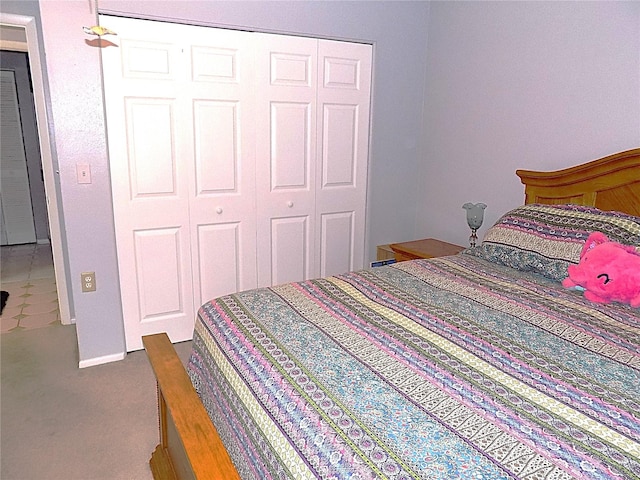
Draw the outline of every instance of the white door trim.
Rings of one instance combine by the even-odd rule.
[[[55,182],[55,176],[46,107],[41,59],[38,44],[36,21],[34,17],[4,13],[0,13],[0,25],[15,26],[25,28],[27,43],[27,50],[33,87],[33,91],[41,154],[41,159],[43,171],[52,249],[61,323],[66,324],[75,323],[75,319],[71,319],[69,293],[63,249],[62,234],[62,226]]]

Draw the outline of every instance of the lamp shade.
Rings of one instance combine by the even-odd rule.
[[[476,229],[480,228],[483,222],[484,212],[487,206],[486,204],[482,203],[478,203],[474,204],[469,202],[464,204],[463,207],[466,211],[467,221],[468,224],[471,229]]]

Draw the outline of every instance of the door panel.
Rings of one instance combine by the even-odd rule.
[[[122,55],[122,78],[132,79],[175,80],[178,75],[177,66],[179,51],[175,49],[175,44],[163,42],[157,34],[157,25],[146,24],[139,26],[158,40],[154,41],[143,41],[135,39],[136,33],[130,30],[132,22],[129,18],[117,22],[121,37],[120,48]],[[114,25],[114,19],[107,17],[102,18],[109,18],[108,23]]]
[[[355,217],[354,212],[335,212],[321,215],[320,247],[323,252],[333,252],[324,257],[325,262],[321,266],[320,276],[328,276],[332,274],[344,272],[345,267],[349,265],[352,260],[353,242],[357,241],[354,235]]]
[[[132,190],[131,194],[132,200],[142,197],[176,195],[176,170],[174,151],[175,136],[173,131],[174,107],[175,99],[161,99],[125,98],[127,135],[129,146],[128,156]]]
[[[257,34],[258,40],[256,46],[256,97],[257,123],[263,127],[256,131],[256,178],[258,226],[257,233],[258,286],[266,286],[285,281],[296,281],[310,278],[316,275],[315,258],[313,254],[315,246],[315,215],[316,149],[317,39]]]
[[[322,123],[324,133],[322,147],[323,154],[322,159],[322,188],[343,187],[355,188],[355,176],[357,169],[357,161],[355,145],[356,135],[356,128],[358,121],[357,106],[349,105],[328,105],[324,104]]]
[[[271,151],[270,161],[271,191],[298,189],[309,191],[309,174],[311,157],[312,153],[309,149],[311,104],[295,104],[273,102],[271,106]]]
[[[166,331],[174,342],[191,339],[196,310],[204,299],[256,286],[255,251],[255,207],[254,156],[251,147],[254,126],[244,118],[251,118],[252,91],[241,86],[251,80],[252,70],[245,64],[252,58],[240,33],[193,26],[102,16],[100,20],[118,33],[119,48],[102,49],[115,223],[126,338],[128,351],[142,348],[141,334]]]
[[[306,250],[309,243],[309,216],[290,216],[285,218],[271,218],[271,234],[269,239],[271,246],[271,264],[272,268],[269,285],[275,285],[295,281],[306,278],[310,275],[308,260],[310,253]]]
[[[192,80],[203,82],[228,82],[238,84],[237,65],[237,50],[232,48],[207,47],[203,46],[191,46],[192,72]]]
[[[237,130],[238,107],[237,102],[230,102],[207,100],[194,100],[194,131],[197,193],[201,195],[237,191],[237,180],[238,162],[237,149],[238,145]]]
[[[243,283],[239,277],[242,267],[241,249],[239,239],[244,235],[241,231],[243,225],[239,222],[225,224],[198,225],[198,238],[197,255],[199,259],[198,277],[200,288],[200,297],[203,303],[210,299],[217,297],[221,291],[238,291],[242,289]]]
[[[255,172],[255,154],[254,139],[255,133],[254,90],[246,86],[253,84],[253,42],[248,33],[200,27],[195,29],[189,49],[185,47],[188,77],[183,93],[190,112],[181,127],[192,148],[190,173],[193,189],[189,204],[195,309],[211,298],[257,287],[256,261]]]
[[[173,287],[189,280],[190,273],[189,269],[188,258],[184,258],[183,251],[180,244],[185,242],[184,230],[177,228],[164,228],[166,229],[140,230],[135,232],[135,241],[136,275],[138,282],[138,295],[140,299],[140,320],[143,324],[156,320],[160,317],[168,319],[184,315],[185,303],[190,303],[190,299],[185,299],[182,291]],[[153,326],[150,331],[153,332]]]
[[[2,220],[2,244],[7,245],[36,242],[36,238],[25,151],[18,101],[17,87],[15,81],[15,72],[8,70],[1,70],[0,107],[0,121],[2,128],[2,140],[0,144],[1,151],[0,204]]]
[[[321,234],[321,244],[316,252],[320,276],[326,276],[363,268],[368,156],[369,118],[372,49],[370,45],[324,40],[320,40],[318,47],[318,61],[320,66],[318,85],[318,150],[317,175],[320,180],[316,193],[316,217]]]
[[[260,35],[268,44],[272,48],[268,50],[269,76],[262,78],[269,79],[269,84],[275,86],[313,88],[315,84],[315,56],[313,40],[304,39],[300,39],[292,37],[278,37],[270,35]],[[262,59],[267,60],[267,56]]]

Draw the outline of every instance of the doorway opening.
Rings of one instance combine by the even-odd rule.
[[[62,213],[59,208],[56,177],[57,173],[54,168],[52,149],[49,133],[44,90],[44,78],[38,40],[35,18],[28,16],[0,13],[0,49],[26,52],[28,56],[37,128],[37,135],[39,140],[41,163],[41,173],[45,191],[46,212],[49,229],[49,234],[59,308],[60,321],[64,324],[74,323],[69,291],[68,267],[64,253],[64,246]]]

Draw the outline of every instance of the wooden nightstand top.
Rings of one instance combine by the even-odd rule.
[[[403,261],[421,258],[431,258],[451,255],[455,255],[465,249],[464,247],[431,238],[392,244],[389,247],[394,251],[397,261]]]

